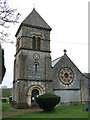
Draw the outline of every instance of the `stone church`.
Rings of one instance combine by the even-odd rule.
[[[68,51],[64,50],[64,54],[60,57],[52,61],[51,62],[51,57],[50,52],[51,54],[50,47],[50,34],[51,28],[44,20],[34,8],[32,11],[27,17],[21,24],[15,36],[16,36],[16,51],[14,65],[14,71],[13,90],[13,104],[17,106],[17,108],[25,108],[32,105],[35,101],[35,98],[47,92],[53,93],[61,97],[61,100],[59,105],[68,104],[79,103],[88,102],[88,96],[90,93],[88,85],[88,77],[84,76],[81,72],[71,60],[68,56],[66,52]]]

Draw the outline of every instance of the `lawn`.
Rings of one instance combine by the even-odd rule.
[[[17,112],[19,110],[15,110],[11,109],[11,105],[8,103],[0,103],[0,112],[10,112],[8,111],[13,112]]]
[[[27,113],[20,115],[9,117],[10,118],[88,118],[88,112],[82,111],[82,110],[84,107],[84,105],[79,105],[75,106],[63,106],[55,107],[55,110],[52,112],[43,112],[45,111],[39,112]]]

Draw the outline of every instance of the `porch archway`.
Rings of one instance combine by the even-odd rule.
[[[30,107],[31,104],[35,99],[37,97],[40,95],[44,94],[45,92],[45,91],[41,86],[37,85],[35,85],[31,86],[28,90],[27,95],[27,103]]]

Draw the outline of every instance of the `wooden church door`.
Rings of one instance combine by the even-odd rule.
[[[31,103],[32,105],[33,102],[36,103],[36,97],[38,97],[39,93],[40,92],[36,89],[35,89],[33,90],[32,90]]]

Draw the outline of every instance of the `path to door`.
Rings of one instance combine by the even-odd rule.
[[[28,109],[20,109],[16,112],[2,112],[4,113],[0,114],[0,118],[6,118],[10,116],[13,116],[26,113],[34,112],[38,112],[43,111],[42,109],[38,108],[32,108]],[[17,110],[17,109],[16,108],[16,110]]]

